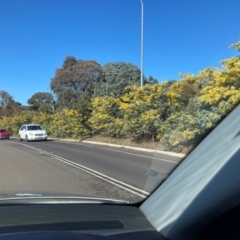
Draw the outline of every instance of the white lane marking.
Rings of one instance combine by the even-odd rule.
[[[147,198],[145,197],[151,194],[147,192],[143,190],[142,190],[123,182],[108,176],[92,169],[86,167],[77,163],[76,163],[64,158],[51,153],[43,150],[41,149],[36,148],[29,145],[8,141],[15,144],[24,146],[25,147],[32,149],[41,153],[43,153],[49,156],[67,164],[74,167],[86,172],[103,180],[108,182],[125,190],[130,192],[143,198]]]
[[[131,153],[118,150],[105,148],[104,147],[92,146],[87,145],[79,143],[75,143],[69,142],[66,141],[66,143],[77,145],[84,146],[92,148],[97,148],[110,151],[118,152],[126,154],[138,156],[146,158],[148,158],[156,160],[170,162],[176,164],[180,163],[181,162],[177,162],[173,160],[164,159],[155,157],[147,156],[139,154]],[[52,141],[57,143],[60,141]],[[60,142],[63,143],[65,142]],[[182,160],[181,158],[180,161]]]
[[[138,154],[126,152],[118,150],[106,148],[97,146],[93,146],[87,145],[81,143],[77,143],[65,141],[66,142],[60,141],[52,141],[54,144],[54,142],[57,143],[66,143],[70,144],[83,146],[93,148],[97,148],[110,151],[118,152],[130,155],[140,156],[140,157],[153,159],[156,160],[170,162],[175,164],[179,164],[182,160],[182,158],[179,159],[179,162],[172,160],[165,159],[161,158],[154,157]]]

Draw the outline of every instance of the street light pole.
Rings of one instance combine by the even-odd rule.
[[[143,74],[144,58],[144,25],[143,27],[144,21],[144,9],[143,2],[144,1],[140,0],[141,4],[141,82],[140,84],[142,88],[143,86]]]

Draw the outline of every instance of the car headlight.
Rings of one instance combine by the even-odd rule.
[[[34,134],[30,133],[28,134],[31,136]]]

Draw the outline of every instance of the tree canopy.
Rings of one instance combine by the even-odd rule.
[[[9,103],[13,101],[13,97],[8,93],[5,91],[1,90],[0,93],[0,105],[1,109],[5,110],[9,104]]]
[[[58,107],[62,109],[65,108],[74,108],[87,98],[92,95],[95,85],[100,81],[101,77],[102,69],[100,65],[96,61],[92,60],[79,60],[76,62],[72,57],[68,57],[64,60],[63,67],[56,70],[54,78],[52,78],[50,83],[52,91],[56,94],[57,98]]]
[[[33,108],[34,109],[38,111],[50,113],[54,113],[55,111],[55,102],[51,93],[43,92],[37,92],[39,93],[35,93],[29,100],[28,98],[28,104],[32,106]]]
[[[234,43],[229,46],[230,48],[234,48],[238,51],[240,51],[240,39],[238,42]]]
[[[103,74],[101,83],[95,91],[95,96],[107,96],[111,95],[117,97],[118,97],[125,93],[125,88],[129,85],[139,85],[140,81],[141,72],[140,71],[137,67],[129,63],[119,62],[115,62],[117,63],[109,63],[103,66],[102,71]]]
[[[13,97],[10,94],[3,90],[1,90],[0,93],[0,117],[1,115],[8,116],[12,116],[16,110],[17,111],[21,106],[21,103],[14,101]]]

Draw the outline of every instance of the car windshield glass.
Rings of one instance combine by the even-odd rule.
[[[39,126],[27,126],[27,130],[30,131],[38,130],[42,130],[43,129]]]
[[[135,202],[142,201],[151,195],[205,138],[240,102],[240,63],[239,18],[240,0],[235,0],[233,5],[227,0],[190,1],[186,0],[161,1],[157,0],[40,0],[1,0],[0,5],[1,12],[0,31],[0,127],[7,130],[7,134],[0,134],[0,168],[4,166],[0,176],[0,194],[39,194],[43,196],[61,195],[98,197]]]
[[[0,129],[0,132],[6,132],[6,130],[4,129]]]

